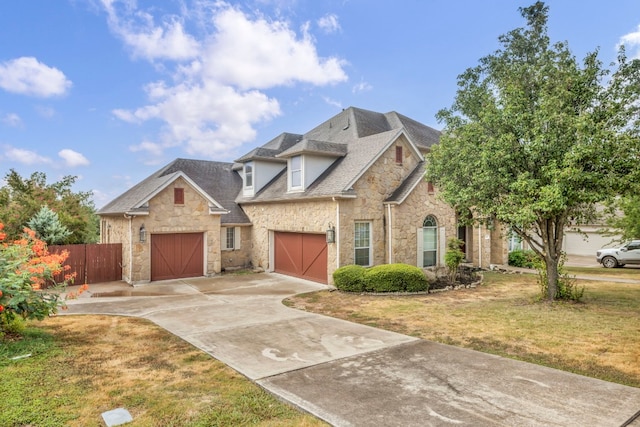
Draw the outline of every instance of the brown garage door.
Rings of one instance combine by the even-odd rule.
[[[274,260],[276,272],[323,283],[327,283],[327,248],[326,239],[324,234],[311,234],[280,232],[274,233]]]
[[[202,276],[204,274],[203,263],[204,254],[203,249],[203,233],[186,233],[184,234],[151,234],[151,280],[163,280],[181,278]]]

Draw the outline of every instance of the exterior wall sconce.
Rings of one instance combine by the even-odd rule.
[[[329,243],[334,243],[335,241],[335,228],[332,223],[329,223],[328,229],[326,231],[326,242]]]
[[[139,239],[140,243],[142,243],[146,242],[147,232],[143,223],[140,227],[139,232]]]

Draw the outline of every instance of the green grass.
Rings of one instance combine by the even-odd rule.
[[[51,427],[64,426],[104,426],[101,413],[121,406],[129,410],[135,420],[126,426],[321,426],[323,422],[280,401],[227,366],[147,321],[120,317],[94,316],[62,316],[28,327],[21,340],[0,342],[0,367],[2,374],[0,385],[0,425],[4,427],[17,426]],[[10,358],[26,354],[32,356],[15,360]]]

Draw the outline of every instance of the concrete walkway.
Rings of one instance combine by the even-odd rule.
[[[289,295],[323,289],[323,285],[274,274],[255,274],[191,279],[151,284],[133,288],[123,283],[92,285],[89,295],[70,302],[67,314],[111,314],[146,318],[177,335],[235,369],[272,393],[336,426],[640,426],[640,419],[629,422],[640,410],[640,389],[624,386],[456,347],[448,346],[341,320],[288,308],[280,302]]]

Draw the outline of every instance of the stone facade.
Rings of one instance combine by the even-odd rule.
[[[209,214],[209,202],[184,180],[179,178],[156,195],[149,202],[148,214],[126,217],[103,216],[103,242],[121,242],[123,246],[123,279],[130,283],[143,283],[151,280],[151,242],[153,234],[184,233],[203,233],[205,250],[205,268],[202,275],[213,275],[221,272],[222,267],[220,241],[220,214]],[[184,188],[184,204],[174,204],[174,188]],[[148,237],[144,243],[140,243],[139,230],[144,225]]]
[[[442,264],[446,242],[451,238],[457,237],[457,220],[455,212],[452,208],[438,197],[436,191],[430,191],[430,186],[423,179],[400,205],[391,205],[391,256],[389,263],[404,263],[423,267],[418,261],[418,229],[422,229],[425,218],[429,215],[434,216],[437,222],[438,230],[437,257],[438,265]]]
[[[419,159],[412,151],[404,138],[400,138],[372,164],[353,186],[358,197],[352,199],[344,198],[333,200],[315,200],[244,204],[243,209],[253,223],[252,237],[253,249],[251,257],[253,265],[268,270],[273,268],[270,259],[272,232],[277,231],[309,233],[324,233],[330,224],[336,227],[336,243],[328,245],[328,279],[332,283],[332,272],[341,266],[355,263],[355,222],[371,222],[371,266],[391,262],[400,262],[417,265],[417,229],[421,228],[425,217],[430,214],[436,217],[445,237],[456,237],[456,221],[455,212],[434,194],[428,192],[428,185],[426,181],[419,184],[403,203],[392,207],[390,220],[384,202],[417,166]],[[402,146],[403,158],[402,163],[396,163],[396,146]],[[388,224],[391,220],[392,250],[389,258]]]
[[[296,201],[276,203],[244,204],[243,209],[253,223],[251,236],[252,248],[251,258],[253,266],[262,268],[268,271],[273,269],[270,258],[273,231],[280,231],[324,234],[330,223],[336,225],[336,203],[329,199],[314,201]],[[328,244],[327,260],[328,266],[328,276],[330,277],[336,265],[336,244]]]
[[[142,222],[136,221],[132,217],[126,218],[123,216],[102,216],[101,223],[101,243],[122,243],[122,279],[131,283],[132,271],[131,267],[132,263],[132,250],[131,241],[138,238],[138,231]]]
[[[387,231],[384,202],[415,168],[419,161],[418,157],[413,153],[404,137],[401,137],[384,152],[353,186],[358,198],[340,200],[339,204],[340,220],[340,228],[338,232],[340,247],[340,265],[354,264],[355,254],[355,222],[371,222],[372,257],[371,265],[377,265],[387,262]],[[403,158],[401,163],[396,162],[396,146],[402,147]]]
[[[374,157],[378,151],[362,152],[368,146],[359,146],[347,155],[361,155],[362,164],[353,169],[351,175],[341,175],[355,181],[352,195],[350,189],[340,187],[331,191],[320,192],[323,198],[305,199],[305,192],[286,200],[274,200],[280,197],[247,200],[240,205],[244,213],[233,217],[239,224],[221,224],[223,213],[210,214],[209,200],[190,185],[195,176],[206,189],[211,182],[208,174],[193,166],[192,175],[181,175],[151,198],[144,212],[131,216],[121,213],[135,208],[128,206],[101,216],[101,242],[106,243],[120,242],[123,246],[123,279],[131,283],[148,282],[151,278],[151,247],[154,234],[201,233],[204,238],[204,275],[215,275],[226,269],[251,266],[270,271],[274,270],[274,232],[325,234],[330,227],[335,227],[335,243],[327,243],[327,276],[330,285],[333,281],[332,274],[339,267],[355,263],[355,223],[362,222],[370,223],[370,265],[389,263],[404,263],[422,267],[419,244],[425,218],[431,214],[437,221],[437,265],[443,264],[447,241],[452,238],[464,236],[466,259],[479,267],[505,263],[507,258],[507,244],[502,230],[480,226],[459,228],[456,211],[439,198],[436,190],[422,179],[402,201],[386,202],[424,159],[415,151],[426,147],[413,145],[402,132],[394,142],[390,141],[380,156]],[[227,229],[234,227],[234,249],[226,249]],[[176,204],[173,195],[176,188],[184,189],[184,203]],[[147,234],[146,242],[140,242],[139,231],[143,224]],[[232,201],[234,195],[222,193],[221,200]],[[348,191],[345,196],[330,197],[340,191]],[[230,166],[224,174],[236,174]],[[146,194],[153,194],[157,187],[151,187]],[[230,212],[239,207],[226,205]],[[242,223],[247,217],[252,225]],[[363,168],[362,176],[355,175]],[[235,175],[222,175],[236,179]],[[189,181],[181,176],[190,176]]]
[[[252,263],[251,255],[252,253],[252,226],[239,226],[240,232],[240,248],[231,250],[223,249],[221,251],[221,262],[222,270],[251,267]],[[223,224],[222,230],[225,230],[225,227],[233,227],[230,225],[228,226]]]

